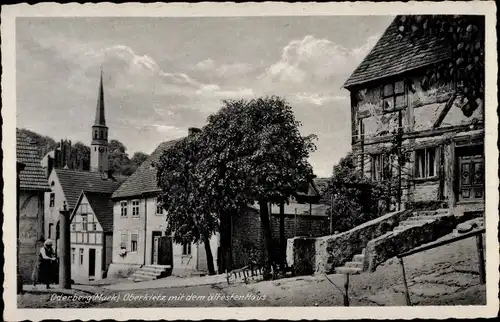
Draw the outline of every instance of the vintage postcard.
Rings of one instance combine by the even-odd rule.
[[[1,28],[4,208],[4,320],[83,319],[250,319],[455,318],[494,317],[498,312],[499,248],[497,236],[498,198],[496,3],[495,2],[309,3],[91,4],[25,4],[2,6]]]

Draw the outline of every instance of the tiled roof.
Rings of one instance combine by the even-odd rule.
[[[157,185],[156,169],[151,164],[159,160],[164,151],[171,147],[182,139],[177,140],[167,141],[160,144],[145,162],[143,162],[137,169],[120,187],[120,188],[113,193],[112,198],[119,199],[139,196],[144,193],[159,192],[160,190]]]
[[[118,176],[114,176],[110,178],[104,178],[101,173],[97,172],[76,171],[64,169],[55,169],[58,178],[63,190],[69,208],[73,209],[75,206],[79,196],[82,191],[98,193],[111,194],[126,180],[126,177]]]
[[[37,146],[31,143],[27,137],[23,133],[16,129],[16,154],[17,162],[23,163],[25,166],[24,170],[20,172],[19,176],[20,180],[20,190],[37,190],[48,191],[50,190],[47,178],[42,168],[38,152]]]
[[[284,205],[284,215],[295,215],[295,212],[299,216],[309,216],[310,204],[303,204],[291,202]],[[312,212],[312,216],[326,216],[327,205],[321,204],[312,204],[311,207]],[[271,213],[274,215],[280,214],[280,210],[279,205],[271,204]],[[258,203],[254,203],[254,204],[249,206],[252,208],[258,210],[260,209]]]
[[[108,232],[113,231],[113,203],[111,199],[111,193],[98,193],[94,192],[84,191],[86,197],[104,232]]]
[[[371,81],[399,74],[444,60],[450,57],[450,51],[449,47],[435,37],[427,35],[413,41],[408,37],[398,38],[398,29],[397,22],[398,16],[394,20],[382,36],[374,47],[344,84],[346,88],[355,85],[359,85]]]

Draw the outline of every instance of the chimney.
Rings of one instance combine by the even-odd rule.
[[[202,132],[201,131],[201,129],[195,127],[191,127],[189,128],[188,129],[188,135],[190,136],[194,134]]]

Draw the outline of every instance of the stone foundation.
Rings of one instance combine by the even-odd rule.
[[[115,263],[111,263],[108,269],[107,276],[106,278],[111,278],[109,279],[118,278],[125,278],[130,276],[138,269],[143,265],[137,264],[127,264]]]

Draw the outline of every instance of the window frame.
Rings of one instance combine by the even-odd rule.
[[[163,209],[161,205],[161,204],[158,199],[160,198],[156,198],[156,206],[155,215],[156,215],[160,216],[163,215]]]
[[[438,147],[428,147],[424,148],[414,150],[415,156],[414,179],[419,180],[424,180],[437,178],[438,176]],[[433,167],[432,171],[432,175],[430,175],[429,158],[429,151],[433,151],[433,161],[432,163]],[[424,160],[422,173],[420,173],[419,168],[419,157],[421,157],[420,151],[422,151]]]
[[[388,155],[385,153],[375,153],[370,155],[371,159],[371,178],[373,181],[380,182],[384,181],[386,179],[385,172],[386,168],[390,162]],[[378,171],[378,175],[377,177],[375,176],[377,164],[376,165],[375,159],[379,159],[378,166],[379,164],[380,168]]]
[[[139,232],[137,231],[132,231],[130,235],[130,252],[138,252],[138,248]],[[135,235],[136,239],[134,240],[133,236],[134,237]],[[134,241],[135,243],[135,248],[134,245]]]
[[[55,207],[55,193],[50,193],[49,198],[49,207],[51,208]]]
[[[135,218],[141,217],[140,216],[140,200],[138,199],[134,199],[136,200],[132,200],[132,217]],[[137,214],[135,214],[135,210],[137,210]],[[136,203],[138,204],[135,204]]]
[[[83,265],[84,259],[84,250],[83,248],[79,248],[79,261],[80,265]]]
[[[71,263],[74,264],[75,264],[76,258],[76,248],[72,247],[71,250]]]
[[[389,82],[381,86],[382,109],[385,112],[393,112],[398,110],[402,110],[406,108],[408,104],[407,99],[407,85],[405,80],[394,80],[396,81]],[[396,106],[397,98],[402,96],[405,103],[401,106]],[[392,108],[386,108],[385,104],[386,100],[391,99],[392,97]],[[396,92],[396,84],[402,83],[403,87],[402,92]],[[386,86],[392,86],[392,90],[390,94],[386,94]]]
[[[120,216],[121,218],[125,218],[128,217],[128,201],[120,201]]]
[[[192,256],[192,247],[191,243],[183,243],[182,246],[183,247],[182,252],[182,256]]]
[[[121,232],[120,249],[121,249],[124,250],[122,249],[128,250],[128,231],[123,231]]]

